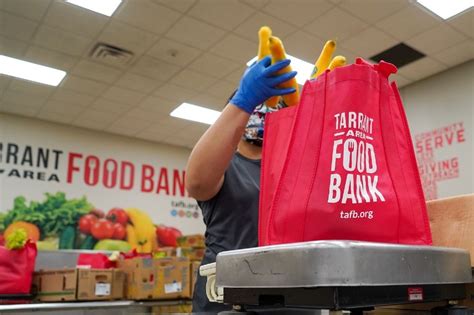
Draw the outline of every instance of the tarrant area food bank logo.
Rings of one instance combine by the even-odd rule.
[[[196,219],[200,218],[200,210],[197,204],[195,203],[186,203],[182,201],[172,201],[171,204],[172,209],[170,211],[170,215],[174,217],[185,218],[191,219],[192,218]]]
[[[383,194],[377,188],[379,177],[377,174],[378,169],[376,155],[373,144],[373,118],[362,113],[354,112],[342,112],[334,115],[335,123],[335,129],[331,163],[331,171],[328,198],[328,203],[355,204],[385,201]]]

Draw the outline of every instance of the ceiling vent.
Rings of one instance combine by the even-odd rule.
[[[114,66],[124,66],[130,64],[134,56],[133,52],[119,47],[103,43],[97,43],[93,48],[89,54],[91,58],[98,62],[105,63]]]
[[[409,46],[404,43],[400,43],[374,56],[370,57],[370,59],[376,62],[380,62],[382,60],[389,62],[393,64],[398,68],[399,68],[422,58],[426,55]]]

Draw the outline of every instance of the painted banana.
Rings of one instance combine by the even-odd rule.
[[[325,43],[320,55],[316,61],[311,75],[311,79],[315,79],[316,78],[327,69],[330,63],[331,59],[331,57],[336,47],[336,43],[334,40],[330,40]]]
[[[138,251],[136,252],[141,252],[141,245],[138,244],[137,238],[134,226],[130,224],[127,224],[126,228],[127,236],[127,241],[130,245],[132,249],[136,249]]]
[[[138,245],[137,252],[147,253],[151,253],[153,249],[153,245],[155,244],[155,227],[151,219],[147,214],[140,210],[135,208],[128,208],[124,210],[126,211],[133,225],[134,231],[135,231],[136,241]]]

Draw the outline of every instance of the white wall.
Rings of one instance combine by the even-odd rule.
[[[181,194],[177,180],[183,181],[185,165],[190,152],[188,149],[103,133],[5,114],[0,114],[0,211],[11,209],[15,197],[22,195],[29,200],[42,200],[45,192],[54,193],[58,191],[66,192],[68,198],[86,196],[93,205],[106,211],[113,207],[133,207],[142,209],[148,212],[156,224],[163,224],[177,227],[185,233],[200,233],[204,231],[201,213],[193,199]],[[102,175],[97,183],[86,182],[86,157],[94,155],[100,160],[100,174],[103,174],[105,160],[110,159],[109,170],[112,175],[114,160],[118,167],[118,181],[114,186],[111,175],[104,183]],[[134,169],[134,185],[129,189],[121,189],[120,184],[120,166],[122,161],[128,161]],[[50,151],[49,166],[38,165],[38,148]],[[19,147],[17,164],[11,156],[9,162],[7,149],[9,142]],[[62,150],[58,160],[58,167],[55,168],[52,150]],[[143,181],[143,172],[145,164],[149,176],[153,171],[152,179]],[[83,157],[76,157],[71,165],[70,158],[72,153],[80,153]],[[78,168],[72,172],[71,181],[66,180],[72,165]],[[126,179],[132,179],[130,167],[124,173]],[[33,173],[33,179],[25,177],[25,170]],[[29,153],[25,155],[27,146],[31,147],[31,161],[29,161]],[[58,180],[47,180],[56,173]],[[125,186],[129,186],[130,181],[125,181]]]
[[[473,146],[474,96],[474,61],[470,61],[454,68],[406,87],[401,90],[402,97],[408,118],[422,178],[427,199],[432,199],[474,192]]]

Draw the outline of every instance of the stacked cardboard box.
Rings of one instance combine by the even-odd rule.
[[[51,270],[35,272],[33,279],[33,290],[36,294],[38,301],[51,302],[60,301],[91,300],[89,301],[100,300],[109,300],[122,299],[124,295],[125,274],[121,271],[116,269],[60,269],[56,270]]]
[[[125,295],[127,299],[139,300],[160,299],[186,299],[191,298],[191,287],[190,264],[189,260],[185,258],[172,257],[162,258],[136,257],[129,259],[122,259],[118,261],[118,266],[127,276]]]
[[[181,237],[177,239],[177,242],[179,247],[177,250],[177,255],[181,257],[185,257],[193,261],[200,261],[203,259],[205,251],[205,239],[203,235],[198,234],[194,235],[190,235]]]

